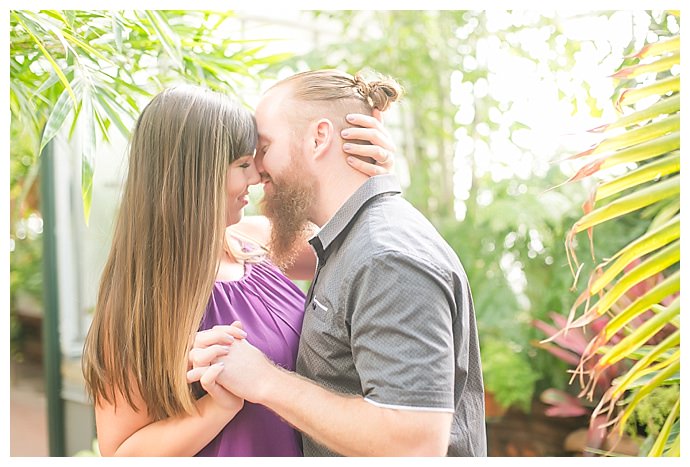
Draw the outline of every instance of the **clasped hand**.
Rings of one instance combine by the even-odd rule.
[[[271,364],[262,353],[246,340],[247,335],[238,320],[229,325],[218,325],[206,331],[201,331],[196,334],[192,349],[190,350],[187,377],[189,383],[199,381],[204,390],[220,405],[226,408],[235,407],[237,403],[236,398],[244,399],[254,402],[258,391],[258,385],[262,380],[261,373],[267,369]]]

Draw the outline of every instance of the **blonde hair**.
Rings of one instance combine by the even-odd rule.
[[[296,115],[291,115],[291,121],[307,122],[325,110],[330,110],[334,123],[339,129],[348,126],[345,117],[348,113],[360,113],[371,115],[374,108],[384,112],[396,101],[400,99],[404,92],[402,87],[393,79],[368,70],[358,72],[354,76],[337,69],[323,69],[298,73],[287,78],[274,85],[271,89],[287,86],[291,89],[290,98],[300,103],[300,112]]]
[[[226,175],[230,163],[239,156],[253,153],[258,138],[253,114],[227,96],[195,86],[180,86],[162,91],[145,107],[134,128],[129,147],[129,167],[110,252],[101,279],[93,320],[85,342],[82,364],[87,390],[94,401],[100,398],[112,403],[118,391],[132,408],[140,410],[133,402],[132,384],[139,391],[149,414],[155,420],[194,411],[194,397],[186,380],[187,356],[193,337],[199,326],[210,296],[223,246],[226,223]]]

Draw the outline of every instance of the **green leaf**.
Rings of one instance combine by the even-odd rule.
[[[616,166],[620,164],[637,162],[641,162],[658,156],[678,149],[680,148],[680,136],[677,131],[668,135],[619,151],[608,157],[603,161],[600,168],[604,169]]]
[[[12,14],[28,33],[34,41],[41,52],[51,65],[54,71],[62,83],[72,99],[75,106],[77,105],[77,100],[73,90],[70,85],[69,81],[58,64],[39,38],[39,34],[28,21],[25,23],[16,11],[12,11]]]
[[[656,285],[649,291],[635,300],[627,307],[610,320],[602,331],[604,334],[604,341],[607,342],[628,323],[633,319],[643,313],[651,307],[680,290],[680,271],[676,271]]]
[[[572,230],[576,233],[578,233],[602,223],[640,209],[665,199],[672,198],[678,196],[680,192],[680,176],[676,176],[671,178],[655,183],[637,191],[629,194],[592,211],[584,216],[574,224]]]
[[[84,86],[84,92],[82,97],[83,105],[82,118],[83,116],[82,137],[82,159],[81,182],[83,206],[86,225],[88,226],[89,222],[93,190],[93,177],[95,165],[96,143],[96,130],[95,126],[92,90],[89,86]]]
[[[674,65],[678,65],[680,62],[680,53],[676,53],[649,63],[639,64],[624,68],[613,74],[611,77],[627,79],[631,79],[647,73],[657,73],[670,70]]]
[[[659,457],[663,455],[667,444],[672,427],[680,415],[680,397],[678,397],[662,428],[657,437],[657,438],[648,455],[652,457]]]
[[[166,53],[174,62],[177,68],[181,69],[183,67],[183,63],[179,37],[174,32],[164,18],[158,11],[152,10],[146,10],[145,14],[159,39],[162,46]]]
[[[46,145],[53,139],[63,125],[69,112],[73,109],[72,102],[70,99],[70,95],[67,89],[64,89],[58,99],[51,111],[46,123],[46,125],[42,135],[39,147],[39,154],[41,154]]]
[[[587,311],[583,317],[588,316],[586,322],[591,322],[591,317],[596,311],[596,315],[601,316],[609,310],[613,304],[617,302],[631,287],[661,272],[680,261],[680,254],[679,241],[675,241],[657,253],[651,256],[626,273],[621,279],[617,281],[609,291],[594,305]],[[583,326],[582,317],[573,323],[573,327],[578,327]]]
[[[593,155],[610,151],[616,151],[649,141],[676,131],[680,130],[680,115],[674,115],[657,121],[647,125],[630,130],[618,136],[612,137],[604,140],[595,147],[589,155]]]
[[[619,422],[622,431],[625,424],[639,402],[656,388],[664,384],[668,384],[669,379],[680,370],[680,359],[661,371],[644,386],[638,390],[631,402],[629,402],[623,413]]]
[[[600,359],[596,366],[601,368],[612,365],[624,358],[630,353],[643,345],[675,317],[680,313],[680,300],[675,300],[672,304],[660,313],[647,320],[634,331],[615,345],[605,354]]]
[[[625,190],[642,184],[649,181],[659,179],[666,176],[680,171],[680,154],[676,153],[644,165],[633,171],[623,176],[615,178],[608,182],[602,184],[597,187],[595,201],[599,201],[605,198],[613,195]]]
[[[679,111],[680,107],[680,95],[676,94],[668,98],[662,99],[653,105],[642,110],[639,110],[616,120],[615,122],[592,129],[590,132],[607,132],[616,129],[626,127],[650,120],[661,115],[670,115]]]
[[[665,338],[642,358],[635,363],[626,373],[614,379],[612,386],[613,390],[611,394],[612,398],[616,400],[628,390],[631,384],[645,375],[649,374],[646,370],[667,352],[671,349],[676,349],[680,344],[680,329]],[[663,360],[670,361],[672,354],[668,356]]]
[[[646,86],[628,89],[623,92],[616,103],[616,108],[620,109],[624,105],[629,106],[647,97],[654,95],[664,95],[670,92],[672,93],[680,91],[680,76],[672,76],[662,80],[656,81]]]
[[[680,220],[678,215],[673,220],[653,231],[647,233],[626,246],[609,259],[607,263],[615,260],[600,277],[595,280],[590,287],[590,294],[593,295],[602,290],[608,284],[629,264],[636,258],[640,258],[668,244],[672,241],[680,238]]]
[[[669,53],[680,51],[680,36],[678,35],[666,40],[662,40],[645,46],[637,53],[630,57],[644,58],[662,55]]]

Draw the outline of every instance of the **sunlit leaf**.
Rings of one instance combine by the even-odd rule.
[[[672,426],[680,416],[680,396],[679,396],[667,418],[657,438],[648,455],[651,457],[659,457],[663,455],[668,441]]]
[[[680,289],[680,271],[677,271],[666,278],[648,292],[641,296],[614,317],[613,317],[602,331],[604,335],[603,341],[606,342],[614,335],[620,331],[623,327],[633,319],[652,307],[652,305],[659,303],[664,299],[679,291]]]
[[[669,39],[660,41],[646,45],[636,53],[626,58],[644,58],[652,56],[658,56],[672,52],[676,52],[680,50],[680,36],[674,36]]]
[[[680,171],[680,154],[673,154],[645,165],[623,176],[615,178],[611,181],[600,184],[597,188],[595,200],[597,202],[605,198],[625,190],[642,184],[649,181],[658,180],[666,176]]]
[[[596,366],[602,367],[611,365],[626,357],[629,353],[638,348],[644,344],[668,323],[669,320],[680,313],[680,301],[676,300],[668,307],[660,313],[647,320],[630,334],[628,335],[602,356]]]
[[[587,214],[575,223],[572,230],[577,233],[581,232],[589,228],[647,206],[662,200],[678,196],[680,192],[680,177],[676,176],[651,185],[622,197],[602,206]]]
[[[666,99],[663,99],[653,105],[642,110],[637,111],[620,118],[614,122],[609,124],[599,126],[590,130],[590,132],[607,132],[612,130],[626,127],[650,120],[661,115],[676,113],[680,108],[680,95],[676,94]]]
[[[616,108],[620,109],[623,106],[629,106],[647,97],[654,95],[664,95],[670,92],[672,93],[680,91],[680,76],[672,76],[662,80],[656,81],[648,85],[636,88],[626,89],[620,96],[616,103]]]
[[[590,285],[590,294],[595,294],[600,291],[609,283],[629,264],[636,258],[640,258],[666,245],[672,241],[680,238],[680,219],[678,215],[671,221],[661,227],[642,236],[627,245],[608,260],[607,270]]]
[[[657,60],[651,63],[640,64],[624,68],[610,76],[612,77],[629,79],[634,78],[647,73],[656,73],[669,70],[675,65],[680,64],[680,53],[676,53]]]

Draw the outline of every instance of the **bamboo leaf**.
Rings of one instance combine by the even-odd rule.
[[[95,166],[96,142],[96,131],[94,117],[93,98],[90,86],[84,86],[84,93],[82,97],[83,105],[82,118],[82,159],[81,180],[82,196],[85,220],[87,227],[89,222],[93,190],[93,177]]]
[[[53,139],[63,125],[69,112],[73,109],[72,102],[68,90],[64,89],[53,107],[47,120],[45,128],[42,135],[39,147],[39,154],[41,154],[46,145]]]
[[[104,93],[96,92],[95,96],[101,108],[112,122],[113,122],[124,137],[129,137],[131,130],[129,126],[124,123],[122,119],[122,115],[128,115],[127,113],[115,111],[109,102]]]
[[[181,69],[183,67],[183,63],[179,37],[175,34],[161,14],[157,11],[151,10],[146,10],[145,14],[159,39],[162,46],[166,53],[175,63],[176,67]]]
[[[671,178],[655,183],[637,191],[629,194],[592,211],[584,216],[574,224],[572,231],[578,233],[602,223],[650,205],[662,200],[678,196],[680,192],[680,177],[676,176]]]
[[[672,154],[668,156],[648,164],[644,165],[629,173],[623,176],[615,178],[610,181],[597,186],[596,192],[595,201],[599,201],[605,198],[646,182],[659,179],[666,176],[680,171],[680,154]]]
[[[49,63],[69,94],[73,101],[75,108],[77,105],[77,100],[69,81],[56,61],[38,37],[39,33],[33,29],[33,26],[29,26],[29,23],[22,20],[16,11],[12,11],[11,13],[24,28],[32,38],[43,55]]]

